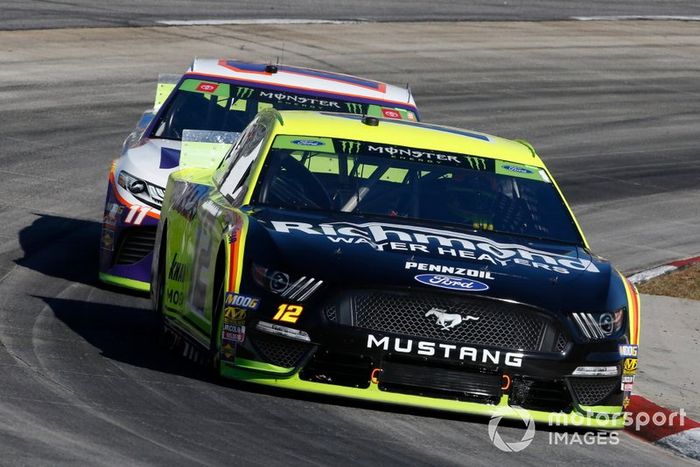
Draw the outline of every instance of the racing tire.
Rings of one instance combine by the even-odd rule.
[[[170,332],[166,326],[165,317],[163,309],[163,305],[165,292],[165,274],[167,273],[165,260],[166,256],[166,239],[167,232],[164,228],[159,247],[158,264],[156,269],[155,282],[153,289],[154,297],[154,311],[156,315],[157,339],[161,346],[170,349],[174,347],[177,343],[177,339],[174,333]]]

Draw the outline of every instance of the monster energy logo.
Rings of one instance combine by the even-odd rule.
[[[468,161],[471,168],[477,170],[485,170],[487,169],[486,165],[486,161],[484,159],[472,156],[467,156],[467,161]]]
[[[239,98],[247,98],[251,97],[253,93],[253,89],[251,88],[243,87],[239,87],[238,89],[237,87],[236,97]]]
[[[462,162],[456,155],[452,154],[440,153],[411,148],[379,145],[367,144],[367,151],[382,154],[387,154],[394,158],[403,159],[424,161],[432,163],[440,163],[447,162],[455,164],[461,164]]]
[[[342,140],[340,141],[341,145],[341,148],[343,153],[350,154],[358,153],[360,149],[360,143],[357,141]]]
[[[346,106],[349,113],[359,114],[363,114],[364,113],[362,104],[356,103],[345,103],[345,107]]]

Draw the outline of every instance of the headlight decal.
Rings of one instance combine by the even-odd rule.
[[[119,173],[116,179],[116,183],[140,201],[148,205],[157,209],[161,207],[165,191],[165,189],[154,184],[134,176],[127,172],[122,170]]]
[[[614,312],[594,313],[572,313],[572,317],[578,326],[582,334],[589,340],[596,340],[603,339],[619,331],[622,327],[625,308],[620,308]]]
[[[118,183],[118,179],[115,175],[115,165],[113,165],[111,169],[109,177],[110,187],[114,195],[120,204],[131,210],[136,207],[140,208],[144,208],[145,215],[152,218],[156,220],[160,219],[160,205],[156,206],[153,208],[148,208],[145,206],[133,203],[124,198],[119,192],[117,185],[124,186]]]
[[[303,276],[292,282],[288,274],[284,272],[274,270],[258,265],[254,264],[252,269],[254,281],[260,286],[282,297],[299,302],[303,302],[309,298],[323,285],[324,281],[311,277]]]

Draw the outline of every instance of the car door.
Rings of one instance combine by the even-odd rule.
[[[196,208],[198,222],[193,233],[194,247],[192,278],[188,299],[190,310],[211,325],[212,306],[206,306],[213,295],[214,285],[211,280],[215,266],[216,256],[224,231],[234,217],[230,212],[232,206],[222,193],[238,193],[242,184],[262,149],[268,132],[265,124],[256,119],[241,135],[241,138],[223,162],[221,167],[214,176],[216,186],[211,195]]]

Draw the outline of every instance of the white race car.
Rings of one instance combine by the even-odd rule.
[[[143,291],[149,291],[155,233],[168,175],[180,167],[180,151],[184,132],[191,130],[206,130],[220,133],[230,144],[261,110],[271,107],[280,110],[311,110],[347,113],[414,121],[419,118],[413,97],[408,89],[358,77],[306,68],[283,65],[256,64],[232,60],[197,59],[183,76],[159,81],[154,108],[146,112],[124,143],[121,157],[114,161],[110,170],[101,237],[99,277],[105,283]]]

